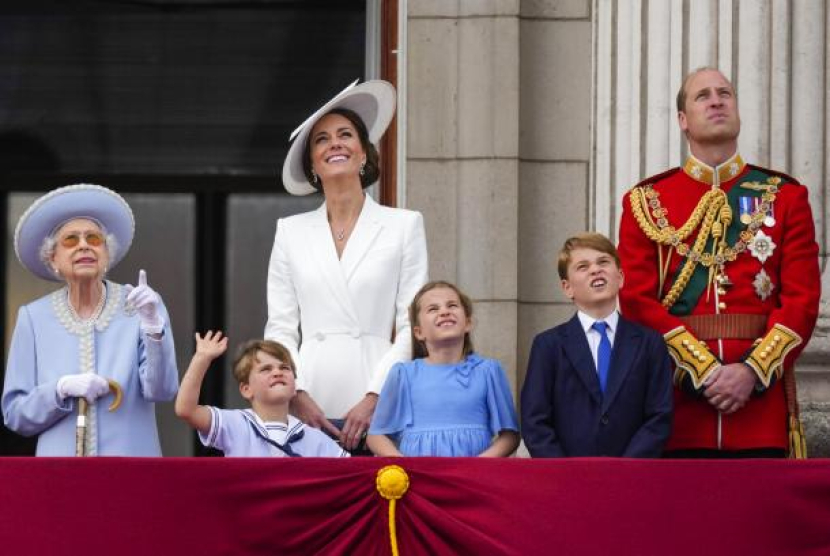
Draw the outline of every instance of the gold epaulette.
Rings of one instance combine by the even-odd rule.
[[[688,372],[695,390],[698,390],[720,364],[717,358],[712,354],[707,345],[699,340],[683,326],[681,326],[670,331],[663,336],[670,354],[676,363],[680,376],[675,375],[675,382],[682,378],[682,371]]]
[[[773,374],[778,378],[782,377],[784,359],[791,350],[802,343],[802,338],[794,331],[781,324],[775,324],[773,328],[760,340],[750,354],[745,363],[751,367],[765,387],[769,387]]]

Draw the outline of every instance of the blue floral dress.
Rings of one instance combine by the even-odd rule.
[[[499,361],[472,354],[460,363],[432,365],[423,359],[399,363],[391,368],[381,392],[370,428],[369,434],[384,434],[390,436],[404,456],[476,456],[488,448],[494,436],[503,430],[519,431],[511,390]]]

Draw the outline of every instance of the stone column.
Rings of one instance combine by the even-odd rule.
[[[742,119],[740,150],[745,160],[792,174],[809,188],[822,266],[823,299],[817,328],[799,363],[798,382],[812,455],[830,455],[830,429],[826,417],[830,410],[830,273],[827,269],[827,247],[830,225],[826,217],[830,167],[827,162],[830,151],[830,95],[828,84],[830,57],[830,12],[826,2],[786,0],[593,0],[594,71],[593,80],[594,116],[591,182],[597,200],[591,207],[598,229],[616,234],[622,196],[630,186],[649,175],[682,162],[686,148],[676,123],[674,97],[684,74],[700,66],[718,66],[736,85]]]
[[[406,10],[406,67],[407,91],[406,206],[423,212],[427,233],[431,279],[444,279],[458,284],[474,301],[476,327],[473,338],[479,353],[501,360],[515,389],[516,384],[518,160],[519,82],[519,0],[409,0],[403,3]]]
[[[525,0],[521,2],[520,46],[519,217],[518,231],[519,315],[518,342],[519,375],[523,380],[530,348],[535,334],[568,320],[573,314],[575,308],[561,292],[556,264],[558,252],[567,236],[593,228],[596,217],[594,209],[609,204],[597,202],[597,191],[589,185],[589,165],[591,149],[591,0]]]

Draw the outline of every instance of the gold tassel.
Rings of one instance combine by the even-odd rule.
[[[794,459],[807,459],[807,453],[805,437],[802,424],[796,415],[790,415],[789,420],[789,458]]]
[[[720,221],[723,222],[725,229],[729,227],[732,221],[733,212],[727,201],[720,209]]]

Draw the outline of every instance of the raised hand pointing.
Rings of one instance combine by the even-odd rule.
[[[138,285],[134,287],[130,285],[127,286],[128,290],[126,302],[136,308],[141,324],[141,329],[147,333],[158,334],[162,332],[165,322],[158,309],[161,299],[158,293],[153,290],[147,283],[146,271],[142,269],[139,273],[138,281]]]

